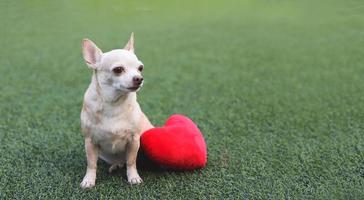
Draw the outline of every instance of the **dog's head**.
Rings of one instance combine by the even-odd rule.
[[[123,49],[117,49],[104,53],[89,39],[84,39],[82,44],[83,56],[85,61],[89,68],[96,70],[98,80],[101,84],[110,86],[117,90],[121,92],[134,92],[140,89],[143,84],[143,78],[141,74],[143,68],[143,64],[137,57],[134,53],[134,34],[132,33],[129,40]]]

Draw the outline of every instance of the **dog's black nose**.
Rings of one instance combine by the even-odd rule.
[[[143,77],[141,76],[134,76],[133,79],[132,78],[134,84],[139,85],[143,82]]]

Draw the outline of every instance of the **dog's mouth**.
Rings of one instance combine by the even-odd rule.
[[[141,87],[139,86],[135,86],[131,87],[126,88],[131,91],[135,91],[139,89]]]

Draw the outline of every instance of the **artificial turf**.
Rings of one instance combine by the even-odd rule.
[[[1,1],[0,6],[0,146],[0,199],[238,199],[364,199],[364,2],[355,0],[339,1],[270,1],[266,0],[248,1],[130,1],[61,1]],[[91,73],[83,62],[80,50],[81,38],[90,37],[105,51],[123,47],[132,31],[136,34],[136,53],[145,65],[144,75],[145,83],[139,94],[139,101],[144,111],[155,125],[161,125],[172,113],[182,113],[193,119],[204,134],[208,148],[208,163],[206,169],[189,172],[175,172],[139,166],[144,184],[130,187],[125,180],[125,170],[108,175],[106,163],[99,162],[98,175],[96,187],[90,190],[81,190],[79,184],[85,172],[86,163],[79,117],[84,92],[90,80]]]

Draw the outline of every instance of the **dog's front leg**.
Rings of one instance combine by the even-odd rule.
[[[129,183],[132,184],[138,184],[142,182],[142,180],[139,175],[137,171],[136,165],[136,161],[137,155],[139,149],[140,143],[140,136],[138,135],[137,137],[135,134],[129,142],[127,147],[126,158],[127,178]]]
[[[98,153],[98,149],[96,145],[91,141],[91,138],[87,137],[85,139],[85,147],[87,159],[87,170],[82,182],[81,182],[80,186],[83,188],[90,188],[94,186],[95,186],[96,174],[97,165]]]

